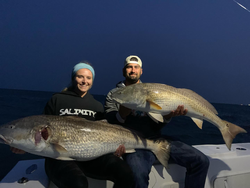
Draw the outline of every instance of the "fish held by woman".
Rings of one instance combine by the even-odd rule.
[[[118,125],[112,125],[103,120],[97,121],[92,121],[82,118],[74,116],[37,115],[39,116],[31,116],[16,120],[1,126],[0,129],[0,142],[36,155],[54,158],[60,160],[69,160],[88,161],[109,153],[114,153],[120,145],[124,145],[127,153],[130,152],[134,152],[134,149],[144,149],[151,150],[162,164],[167,167],[170,149],[170,144],[165,140],[149,140],[141,137],[133,131]]]

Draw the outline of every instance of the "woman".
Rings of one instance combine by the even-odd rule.
[[[54,184],[60,188],[88,188],[88,182],[86,176],[97,179],[110,180],[114,182],[114,188],[128,188],[133,186],[133,179],[132,172],[126,163],[118,157],[120,153],[124,153],[125,148],[119,147],[116,152],[116,155],[110,154],[104,155],[96,159],[89,161],[64,161],[48,158],[45,159],[45,170],[48,177]],[[80,62],[73,67],[71,85],[60,93],[54,94],[45,107],[44,114],[51,115],[58,115],[65,116],[69,115],[80,116],[89,120],[95,120],[103,118],[104,111],[103,106],[99,101],[95,100],[89,92],[92,86],[95,75],[95,72],[92,66],[86,62]],[[16,150],[16,153],[20,153],[21,151]],[[12,151],[14,151],[13,147]]]

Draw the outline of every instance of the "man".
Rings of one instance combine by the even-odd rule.
[[[145,137],[151,139],[163,137],[161,134],[161,129],[170,121],[171,117],[182,115],[186,115],[187,111],[182,104],[176,110],[167,115],[164,115],[165,123],[156,123],[145,113],[132,110],[118,104],[112,101],[112,93],[121,87],[125,87],[132,84],[141,83],[140,78],[142,74],[142,62],[140,58],[134,55],[126,57],[123,70],[124,81],[118,83],[116,88],[115,88],[108,93],[105,106],[106,117],[109,123],[119,124],[137,131],[141,133]],[[209,161],[205,155],[198,150],[182,142],[168,139],[170,143],[170,160],[186,168],[185,188],[200,188],[204,187],[207,173],[209,165]],[[123,159],[128,163],[132,170],[135,180],[135,188],[147,188],[149,183],[149,175],[152,166],[156,159],[155,155],[151,151],[141,150],[136,150],[136,153],[124,154]],[[117,151],[120,155],[125,151]]]

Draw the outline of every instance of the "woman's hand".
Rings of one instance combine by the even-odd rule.
[[[127,116],[131,113],[132,110],[128,108],[121,105],[120,105],[119,109],[119,113],[121,117],[121,118],[125,120]]]
[[[26,152],[17,148],[11,147],[10,148],[10,149],[13,153],[18,154],[22,154],[26,153]]]

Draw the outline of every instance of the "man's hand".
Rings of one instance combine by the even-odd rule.
[[[120,105],[119,109],[119,113],[122,119],[126,119],[126,117],[130,114],[132,110],[128,108],[121,105]]]
[[[118,157],[121,157],[126,151],[125,146],[124,145],[120,145],[116,150],[114,154],[115,155]]]
[[[188,110],[186,109],[184,109],[184,105],[179,105],[176,110],[173,111],[167,115],[166,115],[163,117],[167,120],[173,117],[178,116],[185,116],[187,114]]]
[[[18,154],[22,154],[27,153],[25,151],[12,147],[10,147],[10,149],[13,153]]]

